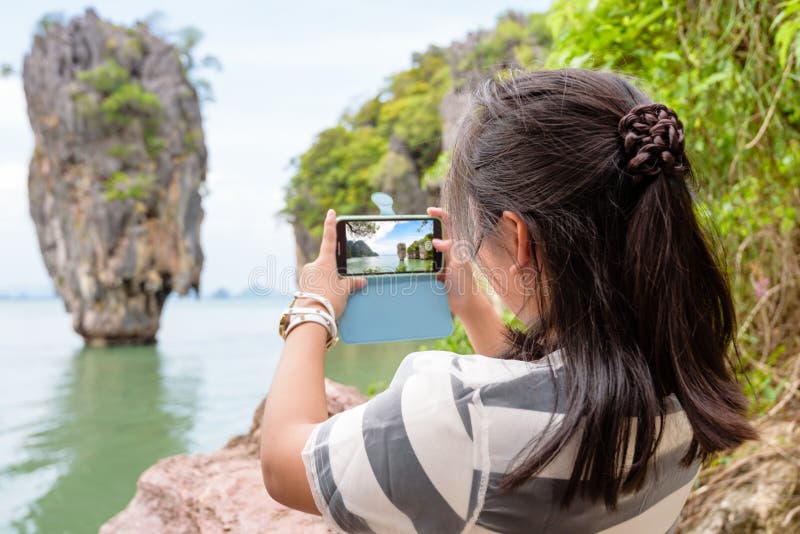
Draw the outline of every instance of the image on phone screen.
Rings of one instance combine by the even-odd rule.
[[[441,264],[441,254],[433,249],[432,238],[441,236],[440,222],[432,217],[419,219],[393,220],[382,219],[370,220],[344,220],[338,222],[339,248],[338,260],[339,272],[344,275],[357,275],[403,273],[429,273],[438,271]]]

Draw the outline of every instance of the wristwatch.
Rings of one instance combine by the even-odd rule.
[[[292,330],[297,326],[305,322],[314,322],[324,327],[328,333],[328,337],[326,341],[326,350],[335,345],[338,340],[338,330],[333,312],[333,308],[328,300],[324,297],[312,293],[296,292],[290,306],[284,310],[280,318],[279,325],[279,334],[284,340]],[[325,311],[314,307],[294,307],[298,298],[308,298],[317,301],[325,307]]]

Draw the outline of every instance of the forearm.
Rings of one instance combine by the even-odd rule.
[[[469,306],[457,315],[464,326],[467,336],[476,353],[487,356],[497,356],[504,352],[507,347],[508,343],[504,335],[505,325],[486,295],[481,294],[475,296]]]
[[[297,326],[287,338],[266,400],[262,429],[267,434],[291,424],[304,423],[314,424],[323,421],[327,418],[326,398],[324,388],[324,357],[327,332],[320,324],[308,322]]]
[[[261,457],[264,482],[271,496],[285,505],[317,514],[305,477],[305,470],[299,453],[315,425],[327,419],[328,415],[324,384],[324,357],[327,332],[321,325],[309,322],[298,325],[286,339],[282,354],[266,399],[261,431]]]
[[[335,212],[331,209],[326,213],[319,256],[315,261],[303,267],[297,285],[306,296],[297,296],[292,306],[300,316],[310,312],[298,308],[317,307],[324,324],[301,318],[285,337],[285,344],[265,403],[261,432],[261,456],[262,472],[266,489],[276,501],[295,509],[318,514],[302,459],[302,451],[316,425],[325,421],[328,415],[324,383],[324,357],[329,336],[335,335],[335,329],[331,323],[343,312],[349,294],[365,284],[365,280],[358,278],[340,278],[337,273],[336,252],[336,227]]]

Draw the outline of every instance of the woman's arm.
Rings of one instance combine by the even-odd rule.
[[[470,263],[453,252],[453,239],[433,239],[433,247],[445,255],[445,268],[438,278],[446,285],[450,309],[463,323],[468,338],[476,353],[488,356],[497,356],[505,350],[508,343],[504,335],[505,325],[487,296],[478,285],[474,277]],[[447,227],[448,214],[438,207],[429,207],[427,213],[432,216],[441,218]]]
[[[287,338],[281,357],[266,400],[261,430],[261,459],[264,484],[269,494],[277,501],[287,506],[307,512],[318,514],[305,473],[305,469],[300,453],[315,424],[328,419],[324,386],[324,356],[327,331],[320,324],[309,322],[297,326]]]
[[[266,400],[261,430],[261,460],[264,483],[269,494],[277,501],[289,507],[311,513],[319,514],[313,499],[301,457],[301,452],[314,426],[328,418],[324,382],[324,360],[328,331],[320,324],[309,322],[296,326],[286,338],[281,357]],[[322,295],[330,301],[337,317],[342,313],[349,293],[365,284],[363,279],[341,278],[337,275],[335,252],[336,240],[335,213],[329,209],[325,221],[319,258],[304,268],[298,284],[301,290]],[[323,309],[322,305],[311,299],[301,299],[295,304],[305,307],[315,306]]]
[[[308,482],[300,453],[315,425],[326,420],[328,416],[324,385],[324,360],[327,331],[323,326],[310,322],[297,325],[287,337],[265,404],[261,433],[261,462],[265,488],[274,499],[289,507],[312,513],[318,513]],[[476,285],[468,265],[448,259],[450,277],[457,273],[470,285],[448,287],[451,308],[462,321],[473,346],[478,353],[494,356],[500,353],[505,343],[502,333],[503,324],[488,298]],[[336,241],[335,212],[329,210],[325,222],[319,257],[312,263],[304,267],[299,283],[300,290],[321,295],[330,301],[337,317],[342,313],[350,292],[364,285],[364,279],[338,277],[335,254]],[[434,246],[449,255],[450,240],[435,240]],[[297,306],[316,306],[322,309],[322,305],[312,299],[302,299]],[[443,216],[440,208],[430,208],[429,213],[435,216]]]

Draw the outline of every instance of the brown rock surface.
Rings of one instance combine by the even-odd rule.
[[[229,532],[263,533],[268,532],[329,532],[320,517],[289,509],[270,498],[264,489],[258,455],[261,419],[264,404],[262,400],[255,412],[249,433],[231,439],[221,450],[208,454],[180,455],[161,460],[142,474],[138,482],[135,496],[125,509],[101,527],[100,534],[135,533],[206,533]],[[326,392],[328,400],[328,411],[331,415],[364,402],[366,398],[355,388],[339,384],[326,379]]]
[[[744,445],[731,456],[729,463],[710,468],[701,474],[701,482],[693,491],[683,511],[678,532],[688,534],[800,534],[800,424],[797,415],[800,411],[795,409],[790,417],[777,420],[766,420],[757,425],[761,439]]]

